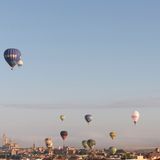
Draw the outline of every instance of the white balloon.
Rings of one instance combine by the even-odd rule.
[[[17,64],[18,66],[22,66],[23,65],[23,61],[20,59]]]
[[[53,142],[51,138],[47,138],[46,137],[45,142],[47,148],[52,148],[53,146]]]
[[[131,116],[131,117],[133,121],[135,125],[139,119],[140,115],[138,111],[134,111]]]

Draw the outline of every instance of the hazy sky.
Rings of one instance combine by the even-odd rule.
[[[156,146],[160,146],[160,128],[157,126],[160,121],[160,76],[159,72],[160,64],[160,23],[159,19],[160,15],[160,1],[143,0],[139,1],[129,1],[83,0],[78,1],[70,0],[54,0],[29,0],[25,1],[19,0],[0,0],[0,53],[1,51],[0,66],[1,79],[0,88],[0,134],[6,133],[12,138],[19,142],[22,146],[29,146],[34,142],[38,145],[44,145],[44,138],[50,136],[54,139],[55,146],[61,145],[62,141],[59,135],[60,130],[68,130],[69,134],[66,144],[81,147],[81,140],[92,138],[97,141],[97,147],[108,147],[112,145],[120,147],[130,148]],[[12,47],[17,48],[21,51],[24,64],[22,68],[15,67],[13,72],[3,58],[4,50]],[[134,110],[138,110],[141,114],[140,120],[137,126],[133,126],[130,116]],[[94,119],[89,127],[83,118],[86,113],[93,114]],[[111,130],[116,131],[118,135],[116,140],[112,141],[108,135]],[[60,114],[66,114],[66,121],[62,124],[58,118]]]

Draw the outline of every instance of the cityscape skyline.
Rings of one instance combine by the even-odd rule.
[[[95,0],[84,1],[62,0],[63,1],[41,0],[27,1],[15,0],[13,1],[5,0],[0,1],[0,33],[1,37],[0,58],[1,87],[0,98],[0,135],[6,134],[23,146],[27,146],[32,144],[43,145],[45,137],[52,137],[56,146],[62,145],[62,140],[59,134],[61,130],[67,130],[69,134],[65,144],[81,147],[81,140],[92,138],[96,140],[98,149],[115,145],[121,148],[131,148],[155,147],[160,145],[160,140],[159,136],[160,130],[157,125],[160,120],[159,114],[160,110],[160,76],[159,72],[160,64],[160,49],[159,45],[160,41],[160,23],[159,19],[160,13],[160,1],[154,1],[145,0],[137,1],[107,1],[103,0],[99,2]],[[24,64],[21,68],[15,67],[12,72],[9,66],[5,61],[3,53],[8,48],[16,48],[20,50],[23,58]],[[132,121],[131,115],[134,110],[140,111],[140,119],[135,127]],[[93,114],[93,122],[88,126],[84,119],[85,114]],[[113,142],[108,135],[111,130],[117,132],[117,137]],[[58,117],[63,113],[66,117],[64,123],[61,123]]]

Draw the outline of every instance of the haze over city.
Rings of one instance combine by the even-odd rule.
[[[1,79],[0,88],[0,135],[6,134],[17,142],[22,146],[30,146],[34,143],[37,145],[45,145],[43,140],[47,137],[52,137],[54,143],[57,147],[62,145],[62,140],[59,134],[61,130],[68,130],[68,137],[65,143],[71,146],[81,147],[81,140],[91,138],[96,139],[96,148],[107,148],[112,145],[122,148],[130,148],[128,149],[156,147],[160,145],[160,128],[158,127],[160,108],[160,76],[159,72],[160,64],[160,49],[159,45],[160,41],[160,23],[159,19],[160,15],[160,1],[151,1],[147,0],[135,1],[107,1],[103,0],[99,1],[93,0],[70,1],[34,0],[23,1],[19,0],[2,0],[0,3],[0,36],[1,42],[0,53],[1,51],[0,66]],[[22,53],[24,64],[21,68],[16,67],[11,71],[3,56],[4,51],[8,48],[18,48]],[[140,119],[135,126],[132,121],[131,115],[134,110],[138,110],[140,114]],[[93,121],[88,125],[85,121],[84,114],[93,114]],[[116,131],[117,137],[114,142],[109,138],[109,131]],[[65,121],[62,123],[59,118],[62,113],[66,116]]]

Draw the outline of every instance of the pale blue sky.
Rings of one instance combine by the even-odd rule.
[[[26,1],[16,0],[12,1],[8,0],[2,0],[0,3],[0,38],[1,42],[0,53],[1,51],[0,65],[1,81],[0,86],[1,90],[0,95],[1,113],[0,120],[1,132],[5,132],[13,138],[21,140],[21,144],[28,145],[35,141],[39,144],[43,143],[42,139],[49,135],[55,138],[55,145],[60,144],[61,140],[58,136],[61,129],[65,128],[73,133],[68,139],[68,143],[80,146],[76,139],[90,138],[92,130],[97,136],[98,146],[101,147],[112,145],[108,138],[104,144],[105,130],[113,129],[118,131],[120,136],[115,145],[122,147],[126,146],[131,147],[152,146],[159,145],[159,136],[160,130],[150,122],[156,123],[160,121],[158,117],[160,102],[160,76],[159,72],[160,64],[160,23],[159,19],[160,15],[160,1],[154,1],[145,0],[137,1],[107,1],[103,0],[99,1],[89,0],[74,1],[30,0]],[[18,48],[22,53],[24,65],[21,69],[17,68],[12,72],[3,57],[4,50],[11,47]],[[142,111],[142,120],[137,128],[132,125],[130,114],[136,109]],[[93,113],[95,118],[93,128],[86,128],[83,117],[85,113]],[[62,113],[67,114],[68,120],[61,127],[57,119],[58,115]],[[82,130],[83,134],[77,130]],[[133,127],[137,129],[132,131]]]

